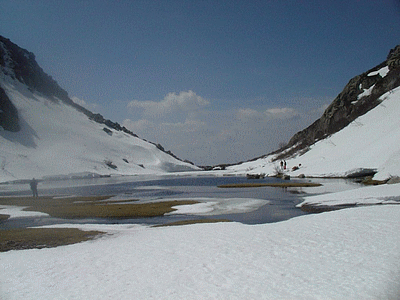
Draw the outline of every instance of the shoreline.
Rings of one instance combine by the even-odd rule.
[[[143,203],[135,203],[138,199],[123,199],[110,201],[111,196],[87,197],[40,197],[39,200],[28,197],[6,197],[0,198],[0,205],[18,203],[22,211],[26,213],[33,212],[42,213],[42,216],[36,216],[36,218],[42,218],[44,214],[51,218],[61,218],[53,225],[62,226],[64,220],[66,225],[70,221],[72,226],[87,223],[78,223],[81,221],[105,217],[106,223],[99,222],[99,224],[109,225],[118,220],[136,218],[131,213],[127,215],[124,211],[141,206],[146,206],[152,209],[163,206],[162,211],[156,214],[154,210],[149,214],[139,216],[149,220],[154,217],[162,217],[174,210],[173,206],[186,205],[192,205],[198,203],[197,201],[172,201],[168,199],[159,200],[145,204]],[[323,197],[329,195],[335,195],[336,192],[347,192],[343,189],[348,185],[351,185],[350,191],[354,189],[361,188],[365,189],[368,187],[362,187],[351,180],[342,179],[340,182],[330,179],[313,178],[311,182],[293,182],[271,183],[254,182],[241,184],[223,185],[218,186],[218,188],[242,188],[249,187],[253,188],[272,187],[279,187],[283,189],[295,189],[289,193],[297,191],[301,194],[309,196],[299,196],[299,198],[304,200],[314,197]],[[293,209],[300,210],[309,214],[315,214],[349,208],[364,206],[367,204],[347,203],[328,205],[321,203],[302,203],[294,205]],[[171,224],[186,225],[205,222],[213,222],[210,216],[199,216],[188,219],[189,215],[181,220],[175,221],[167,221],[165,225]],[[1,241],[7,245],[8,250],[26,249],[19,246],[21,242],[5,241]],[[40,243],[38,244],[29,242],[25,247],[32,248],[40,248],[47,247],[46,244]],[[2,209],[0,209],[0,222],[6,221],[7,215],[1,213]],[[102,215],[105,211],[99,210],[99,206],[107,208],[107,215]],[[75,234],[79,237],[84,233],[77,231]],[[15,230],[16,229],[2,229],[3,232]],[[35,229],[44,229],[42,224]],[[29,231],[29,225],[23,229]],[[57,234],[53,237],[57,241]],[[16,247],[9,247],[14,243]],[[220,215],[218,220],[223,220]],[[88,222],[87,224],[96,225],[95,224]],[[56,244],[57,247],[63,243]],[[370,205],[379,205],[375,203]]]

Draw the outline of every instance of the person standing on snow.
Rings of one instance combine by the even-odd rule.
[[[37,187],[38,183],[36,179],[34,177],[30,182],[30,187],[33,194],[33,195],[34,198],[38,198],[38,194]]]

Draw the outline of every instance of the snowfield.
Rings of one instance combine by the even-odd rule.
[[[310,205],[317,206],[322,205],[326,206],[355,205],[389,204],[400,204],[400,184],[389,184],[384,185],[363,187],[346,191],[339,192],[332,194],[323,194],[321,195],[304,197],[304,201],[297,206]]]
[[[246,225],[234,223],[203,224],[154,228],[137,225],[83,225],[78,227],[89,230],[96,229],[110,233],[93,241],[50,249],[13,251],[0,254],[0,278],[2,299],[251,299],[400,299],[400,205],[379,206],[356,208],[299,217],[283,222],[260,225]]]

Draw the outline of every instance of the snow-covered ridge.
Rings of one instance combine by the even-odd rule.
[[[95,114],[73,102],[66,91],[61,88],[54,79],[43,71],[36,61],[33,53],[21,48],[4,37],[0,36],[0,170],[0,182],[15,180],[28,179],[33,177],[40,178],[93,177],[116,174],[121,175],[149,174],[164,172],[198,170],[199,168],[176,158],[172,153],[165,152],[160,145],[156,145],[139,138],[133,133],[118,124],[104,118],[99,114]]]
[[[61,101],[56,101],[30,89],[24,84],[1,73],[1,86],[18,111],[21,128],[20,132],[0,131],[0,182],[34,177],[38,178],[81,173],[83,174],[104,175],[116,174],[129,175],[193,170],[198,168],[187,163],[178,160],[158,149],[155,145],[121,131],[115,130],[91,120],[83,113]]]
[[[357,171],[366,170],[376,170],[375,179],[383,180],[393,176],[400,176],[400,118],[400,87],[383,94],[380,98],[381,104],[355,120],[342,130],[314,144],[304,153],[285,160],[288,166],[287,173],[294,176],[303,175],[313,177],[344,177]],[[228,168],[231,173],[265,173],[270,175],[274,174],[279,165],[279,161],[274,161],[275,155],[271,155],[252,162],[248,162]],[[292,171],[292,167],[300,167],[296,170]]]

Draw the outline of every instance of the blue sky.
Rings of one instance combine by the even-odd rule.
[[[0,0],[0,34],[33,53],[44,71],[53,77],[76,101],[114,121],[124,125],[145,139],[161,144],[181,158],[190,160],[197,164],[231,163],[249,159],[268,153],[289,140],[292,135],[310,124],[322,114],[323,110],[341,91],[348,80],[384,61],[390,49],[400,43],[400,5],[398,0],[296,1],[104,1],[56,1]]]

